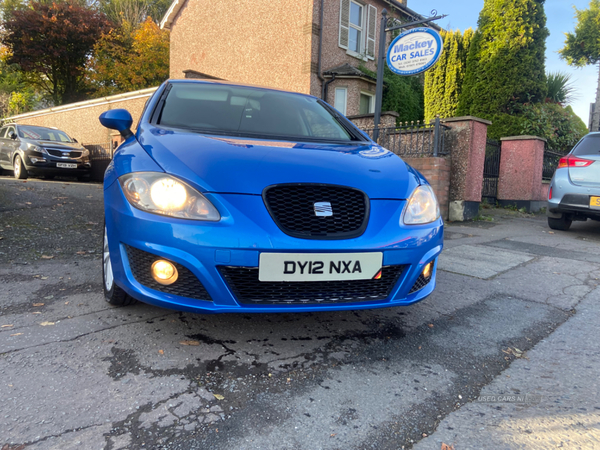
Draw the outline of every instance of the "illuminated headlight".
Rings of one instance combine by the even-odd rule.
[[[404,224],[408,225],[423,224],[431,223],[440,217],[440,211],[438,202],[431,187],[427,185],[421,185],[416,188],[409,199],[404,213],[403,220]]]
[[[118,179],[125,196],[132,206],[144,211],[174,217],[193,220],[214,221],[220,220],[220,215],[216,208],[200,193],[182,181],[163,173],[151,172],[139,172],[123,175]]]

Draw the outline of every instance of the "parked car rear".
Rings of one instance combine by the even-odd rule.
[[[584,221],[588,219],[600,220],[600,133],[596,132],[584,136],[576,145],[569,154],[560,159],[559,163],[551,182],[549,190],[547,214],[549,227],[558,230],[569,230],[572,221]]]

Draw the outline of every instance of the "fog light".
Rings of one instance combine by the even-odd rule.
[[[424,268],[422,272],[423,277],[427,279],[431,276],[433,266],[434,262],[432,260],[431,262],[427,264]]]
[[[156,260],[152,265],[151,269],[154,280],[160,284],[165,285],[171,285],[177,280],[178,276],[178,272],[175,266],[171,263],[167,261],[163,260]]]

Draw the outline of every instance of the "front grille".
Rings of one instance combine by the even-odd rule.
[[[369,214],[369,202],[367,196],[361,191],[351,188],[333,185],[309,184],[288,184],[273,186],[265,190],[263,194],[264,201],[274,221],[283,232],[294,237],[309,239],[346,239],[360,236],[366,228]],[[331,206],[331,215],[317,217],[315,203],[329,202]]]
[[[389,297],[404,269],[404,265],[395,265],[382,267],[382,275],[380,279],[335,281],[294,282],[260,282],[258,278],[259,268],[224,266],[219,267],[220,272],[239,302],[245,304],[306,304],[347,303],[383,300]]]
[[[411,294],[421,289],[427,285],[430,281],[431,280],[431,276],[427,278],[422,274],[421,274],[411,289],[409,293],[410,294]]]
[[[62,157],[77,158],[81,157],[82,152],[80,151],[71,151],[65,150],[49,149],[47,148],[46,150],[50,155],[58,157]],[[63,153],[67,153],[64,156]]]
[[[151,266],[157,260],[162,259],[166,259],[130,246],[125,246],[129,262],[130,268],[135,279],[141,284],[152,289],[162,292],[189,298],[212,301],[210,296],[202,284],[192,272],[182,265],[172,261],[168,261],[174,264],[178,272],[178,279],[172,284],[167,286],[157,283],[153,278],[151,274]]]

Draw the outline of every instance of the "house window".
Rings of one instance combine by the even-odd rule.
[[[344,115],[346,115],[347,105],[347,88],[336,88],[335,91],[334,107],[340,112]]]
[[[374,98],[373,94],[361,92],[360,95],[359,114],[369,114],[374,113]]]
[[[362,54],[361,59],[374,59],[375,48],[377,13],[377,8],[372,5],[365,5],[353,0],[340,0],[340,13],[339,46],[346,49],[348,54],[357,57]]]
[[[363,31],[363,6],[351,0],[350,5],[349,36],[349,44],[348,49],[357,53],[362,53]]]

